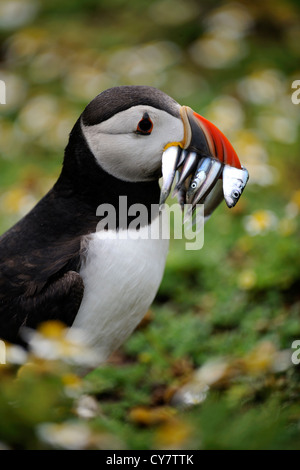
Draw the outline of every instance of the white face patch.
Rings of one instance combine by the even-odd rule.
[[[155,174],[161,169],[161,160],[162,154],[166,145],[173,142],[182,142],[184,135],[184,128],[182,120],[162,110],[149,106],[139,105],[120,112],[105,121],[92,126],[86,126],[81,122],[82,131],[89,147],[101,167],[108,173],[122,180],[134,182],[137,181],[148,181],[155,178]],[[151,134],[147,135],[141,135],[136,132],[138,124],[143,118],[146,112],[153,124],[153,128]]]

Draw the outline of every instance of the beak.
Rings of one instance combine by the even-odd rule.
[[[232,166],[239,169],[241,168],[241,164],[237,155],[232,145],[226,137],[214,124],[195,112],[190,107],[182,106],[182,115],[184,123],[188,121],[191,131],[191,136],[190,140],[187,144],[190,150],[194,150],[197,154],[214,158],[225,164]]]
[[[197,204],[204,204],[204,213],[208,217],[224,197],[228,207],[233,207],[237,202],[248,180],[248,172],[242,165],[232,145],[223,133],[213,124],[202,116],[196,113],[189,107],[181,106],[181,116],[184,127],[184,140],[170,147],[163,153],[162,162],[163,185],[161,192],[160,205],[164,204],[170,192],[176,172],[178,172],[177,182],[174,192],[183,208],[185,202],[190,205],[188,211],[191,216]],[[216,182],[223,178],[223,191],[221,191],[221,184]]]

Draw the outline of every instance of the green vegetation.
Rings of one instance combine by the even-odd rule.
[[[103,89],[120,84],[146,84],[156,86],[211,120],[227,135],[250,174],[250,181],[236,208],[229,210],[223,202],[206,224],[204,247],[197,252],[185,250],[185,240],[172,240],[164,278],[155,302],[144,321],[110,362],[83,377],[58,325],[46,325],[42,332],[57,353],[46,360],[38,347],[25,357],[9,347],[7,365],[0,365],[0,447],[16,449],[190,449],[300,449],[300,365],[292,363],[293,341],[300,340],[300,236],[299,139],[300,106],[291,102],[292,80],[300,80],[299,57],[299,7],[297,2],[278,0],[271,3],[176,0],[134,1],[111,0],[5,1],[0,4],[0,77],[7,85],[7,105],[0,105],[0,225],[2,233],[28,211],[53,183],[59,173],[68,134],[84,106]],[[8,6],[13,3],[18,6],[15,12]]]

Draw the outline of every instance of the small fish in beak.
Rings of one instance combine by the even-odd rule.
[[[175,191],[180,189],[180,188],[188,177],[189,176],[193,173],[193,169],[194,170],[199,159],[199,156],[194,152],[190,152],[192,153],[188,153],[183,163],[183,167],[177,184],[175,188]]]
[[[205,220],[207,220],[216,208],[222,201],[224,199],[223,188],[223,183],[221,178],[219,178],[215,184],[213,188],[207,195],[203,201],[204,207],[204,214]]]
[[[194,206],[197,202],[202,200],[213,187],[218,179],[222,169],[222,163],[216,160],[212,160],[211,166],[203,183],[196,194],[193,200],[193,204]]]
[[[224,198],[228,207],[231,208],[235,206],[239,199],[247,183],[249,176],[248,171],[244,168],[239,169],[232,167],[228,165],[225,165],[223,171],[223,188]]]
[[[161,190],[160,197],[160,201],[159,203],[161,207],[165,202],[171,190],[172,185],[174,180],[178,160],[181,152],[179,147],[171,146],[165,150],[162,156],[162,168],[163,184]]]
[[[183,209],[186,203],[190,205],[186,215],[188,217],[192,215],[198,203],[204,203],[204,214],[208,217],[224,198],[228,207],[233,207],[239,199],[248,181],[248,171],[242,166],[236,153],[229,141],[217,127],[188,107],[182,105],[181,114],[187,138],[178,146],[171,146],[163,153],[162,162],[163,185],[161,190],[160,205],[164,204],[170,192],[176,173],[177,179],[173,196],[177,195],[178,201]],[[223,185],[219,182],[223,177]]]

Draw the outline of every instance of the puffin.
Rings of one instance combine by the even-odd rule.
[[[104,362],[129,336],[141,321],[154,300],[163,276],[169,245],[167,237],[158,236],[148,237],[149,231],[160,233],[163,207],[176,177],[175,192],[183,205],[189,201],[193,211],[199,203],[204,203],[205,215],[209,216],[225,196],[221,178],[225,167],[238,172],[245,172],[231,144],[218,128],[187,106],[183,106],[160,90],[147,86],[119,86],[103,91],[86,106],[70,133],[68,143],[65,149],[61,172],[55,184],[30,212],[0,237],[0,338],[6,342],[24,344],[23,329],[37,329],[42,322],[58,320],[71,329],[80,330],[85,343],[96,352],[98,364]],[[148,216],[133,228],[134,211],[124,216],[120,202],[126,202],[126,207],[144,207]],[[245,173],[229,196],[238,199],[245,185]],[[113,225],[107,217],[110,208],[114,209]]]

